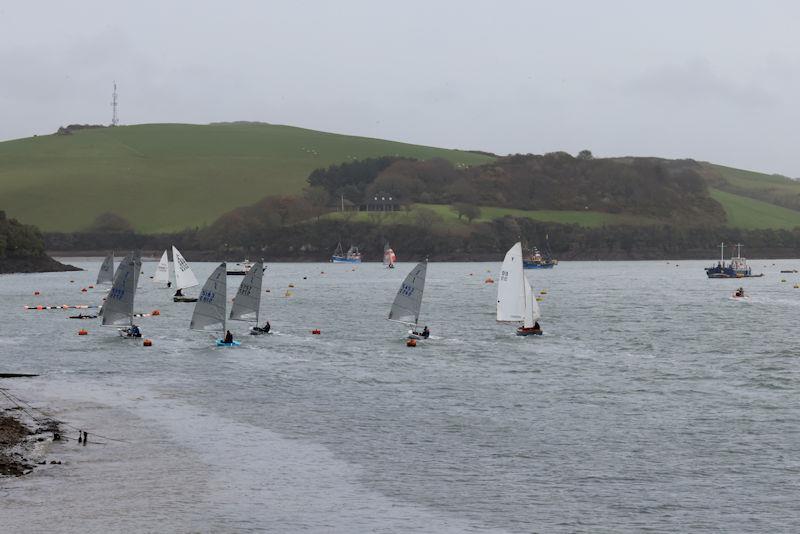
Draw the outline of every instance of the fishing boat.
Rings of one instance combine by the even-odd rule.
[[[727,278],[739,278],[762,277],[763,273],[757,274],[753,274],[751,268],[748,266],[746,258],[741,256],[741,244],[736,244],[736,256],[732,256],[730,261],[726,262],[724,258],[724,242],[719,245],[721,250],[720,259],[717,265],[705,268],[706,273],[708,278],[718,279]]]
[[[331,259],[331,262],[336,263],[361,263],[362,256],[357,247],[351,246],[345,254],[340,241]]]
[[[183,295],[183,290],[189,288],[200,285],[189,265],[175,246],[172,247],[173,257],[173,263],[175,278],[176,292],[173,298],[173,302],[197,302],[197,298]]]
[[[125,338],[141,338],[141,333],[138,327],[133,322],[134,315],[133,310],[136,288],[141,267],[141,260],[137,254],[130,254],[123,259],[116,271],[113,283],[102,308],[102,326],[125,326],[118,329],[119,335]]]
[[[265,327],[259,327],[260,304],[263,274],[263,270],[261,262],[256,262],[251,268],[242,280],[232,305],[229,317],[232,320],[247,321],[255,319],[255,324],[250,330],[250,335],[260,335],[269,333],[269,329]]]
[[[163,284],[167,285],[168,288],[170,284],[169,279],[169,264],[168,253],[166,249],[162,255],[157,265],[153,278],[154,283]]]
[[[546,236],[545,247],[542,253],[535,247],[533,247],[527,257],[523,257],[523,269],[549,269],[558,264],[558,260],[553,258],[549,245],[549,236]]]
[[[402,323],[412,327],[408,334],[408,339],[426,339],[430,336],[427,326],[420,332],[419,327],[419,317],[425,283],[427,267],[427,259],[415,266],[406,277],[401,285],[393,302],[389,315],[388,320]]]
[[[113,284],[114,274],[114,255],[112,251],[104,260],[101,265],[100,269],[97,276],[96,285],[109,284]]]
[[[239,275],[243,276],[248,274],[253,267],[254,267],[255,263],[246,259],[242,262],[233,264],[233,266],[229,266],[227,271],[227,275],[233,275],[231,276]],[[262,263],[262,274],[265,268]]]
[[[522,250],[521,243],[517,242],[506,254],[501,269],[498,285],[496,317],[497,322],[523,322],[522,326],[516,329],[517,336],[539,335],[543,334],[537,321],[541,316],[539,307],[530,284],[524,273],[522,261]]]
[[[388,243],[386,243],[384,250],[383,260],[383,264],[385,268],[394,269],[397,258],[395,253]]]
[[[221,331],[223,336],[215,340],[216,346],[238,346],[241,342],[235,341],[226,342],[224,338],[226,330],[226,321],[227,317],[226,310],[227,291],[226,278],[226,265],[223,261],[211,274],[203,286],[195,307],[190,323],[190,329],[202,331]]]

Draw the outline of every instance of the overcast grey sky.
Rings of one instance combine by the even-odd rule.
[[[800,177],[800,152],[797,141],[800,91],[800,1],[522,1],[518,2],[422,1],[144,1],[105,1],[4,2],[0,4],[0,140],[51,132],[64,123],[109,123],[112,79],[118,82],[121,124],[167,122],[261,121],[438,146],[488,150],[500,153],[590,149],[597,155],[651,155],[693,158]]]

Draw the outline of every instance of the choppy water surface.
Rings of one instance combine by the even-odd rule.
[[[3,530],[14,531],[60,529],[100,532],[129,530],[220,531],[554,532],[635,531],[797,531],[800,515],[800,380],[796,328],[800,307],[799,275],[780,275],[780,268],[796,268],[800,261],[752,262],[766,277],[738,282],[705,279],[702,262],[574,262],[527,274],[536,290],[547,289],[542,304],[544,337],[517,338],[511,326],[494,323],[495,286],[483,282],[500,264],[430,264],[422,314],[435,337],[413,349],[405,347],[402,326],[385,320],[396,289],[412,264],[385,271],[380,265],[271,264],[266,273],[262,316],[271,320],[276,335],[244,339],[239,349],[211,348],[209,335],[187,330],[193,304],[171,303],[171,293],[143,277],[136,309],[162,311],[160,316],[138,321],[155,346],[146,349],[91,321],[68,320],[65,311],[23,311],[24,304],[98,303],[101,291],[79,292],[95,278],[100,259],[78,262],[88,272],[0,276],[0,370],[42,373],[38,379],[1,381],[0,385],[71,423],[126,442],[54,445],[51,456],[66,463],[37,470],[30,477],[0,480]],[[729,294],[740,284],[753,294],[749,302],[732,301]],[[215,264],[192,264],[203,281]],[[228,277],[231,297],[242,278]],[[90,329],[86,338],[75,335],[80,326]],[[245,333],[246,323],[232,323],[236,331]],[[151,275],[156,263],[145,263],[145,274]]]

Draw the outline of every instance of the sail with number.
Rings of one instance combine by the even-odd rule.
[[[165,249],[160,260],[156,267],[155,273],[153,279],[155,283],[160,283],[167,284],[169,281],[169,264],[168,253]]]
[[[107,296],[102,308],[102,326],[132,325],[133,307],[137,280],[141,262],[134,253],[124,258],[117,269],[112,287]]]
[[[427,266],[427,259],[417,265],[407,276],[401,285],[395,298],[388,319],[390,320],[414,325],[418,324],[420,310],[425,283]]]
[[[190,324],[190,329],[197,330],[224,330],[226,319],[226,264],[223,262],[217,267],[204,284],[194,309]]]
[[[187,262],[175,246],[172,247],[173,257],[173,261],[175,276],[176,288],[180,290],[199,285],[199,283]]]
[[[254,319],[258,324],[260,306],[263,271],[263,267],[262,262],[256,262],[250,269],[245,276],[241,283],[234,299],[229,318],[233,320],[249,320],[253,319],[252,315],[255,315]]]
[[[497,322],[518,322],[525,320],[526,300],[526,291],[522,260],[522,250],[521,243],[517,242],[506,254],[502,265],[498,283],[497,302]]]
[[[113,251],[105,258],[101,265],[100,269],[98,273],[96,284],[98,285],[103,284],[109,284],[113,283],[114,275],[114,256]]]

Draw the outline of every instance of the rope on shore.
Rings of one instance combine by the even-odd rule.
[[[130,443],[130,441],[101,435],[93,432],[88,432],[68,423],[58,419],[39,408],[34,407],[22,399],[10,393],[4,388],[0,388],[0,393],[19,409],[25,413],[35,421],[40,424],[50,421],[56,421],[60,424],[66,427],[85,434],[93,436],[97,438],[124,443]],[[29,409],[38,412],[42,417],[37,417],[28,410]],[[92,442],[95,444],[105,444],[102,442]]]

